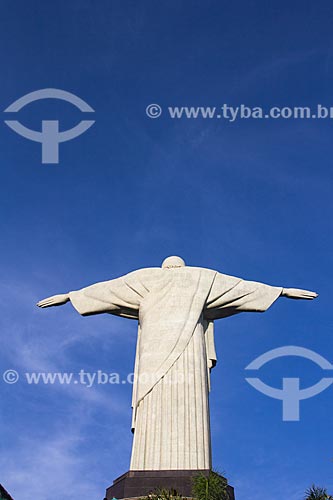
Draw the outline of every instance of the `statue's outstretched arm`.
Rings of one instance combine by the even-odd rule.
[[[282,291],[281,296],[282,296],[293,299],[299,299],[312,300],[319,296],[318,295],[318,294],[314,292],[306,290],[293,288],[283,288]]]
[[[64,304],[70,301],[70,298],[69,293],[65,293],[67,294],[60,294],[49,297],[42,300],[37,303],[38,308],[39,307],[44,308],[55,306],[59,306]]]

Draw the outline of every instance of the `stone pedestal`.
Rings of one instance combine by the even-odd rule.
[[[124,499],[136,498],[146,496],[150,493],[159,488],[164,488],[169,490],[173,490],[185,497],[192,497],[192,483],[193,477],[201,473],[208,475],[210,470],[171,470],[155,471],[129,471],[113,481],[113,483],[106,491],[106,496],[104,500],[112,500],[113,498]],[[228,486],[230,500],[235,500],[234,489],[230,486]]]

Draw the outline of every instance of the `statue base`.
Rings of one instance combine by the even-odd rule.
[[[106,496],[104,500],[121,499],[130,499],[143,497],[148,495],[157,489],[162,488],[175,491],[184,497],[192,498],[192,485],[193,477],[201,473],[208,476],[210,470],[158,470],[148,471],[129,471],[121,476],[114,480],[112,485],[106,491]],[[228,491],[230,500],[235,500],[234,491],[233,487],[228,486]]]

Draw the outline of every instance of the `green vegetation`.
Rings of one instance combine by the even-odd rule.
[[[172,490],[161,488],[162,489],[157,489],[152,493],[145,497],[138,499],[141,500],[188,500],[184,497],[183,497],[176,492],[176,490]]]
[[[323,488],[312,485],[306,492],[305,500],[333,500],[333,497],[327,494],[327,490]]]
[[[227,489],[227,480],[223,477],[216,471],[210,471],[208,477],[203,474],[200,474],[193,479],[193,497],[199,500],[229,500],[229,497]]]

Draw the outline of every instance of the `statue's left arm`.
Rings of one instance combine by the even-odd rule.
[[[134,319],[138,319],[138,313],[141,300],[147,292],[141,281],[142,271],[139,270],[119,278],[94,284],[76,291],[69,292],[69,293],[51,296],[37,303],[37,306],[43,308],[62,305],[70,301],[76,310],[83,316],[104,313],[109,313]]]
[[[206,302],[205,315],[206,319],[216,319],[225,317],[242,312],[264,312],[281,296],[289,298],[311,300],[317,297],[316,293],[301,289],[287,288],[272,286],[257,282],[249,281],[219,273],[216,274],[213,284]]]
[[[43,308],[44,308],[63,305],[70,301],[70,297],[68,292],[64,294],[60,294],[54,295],[39,301],[37,304],[38,307]]]

